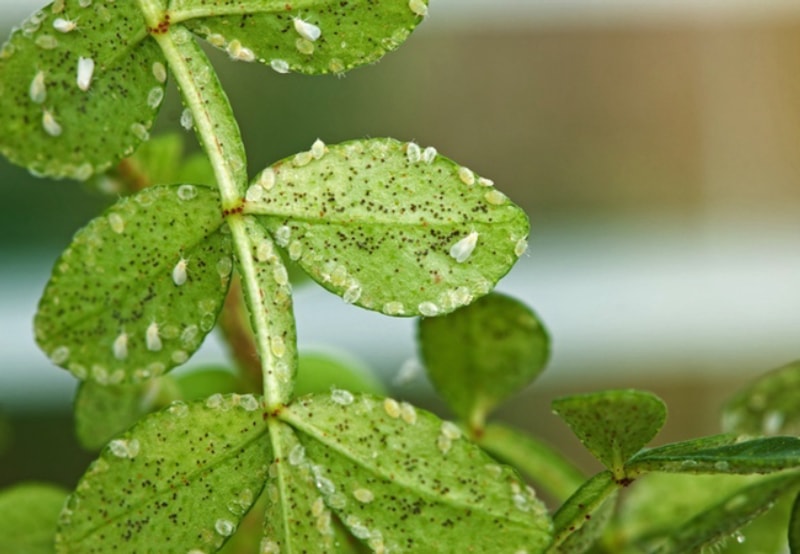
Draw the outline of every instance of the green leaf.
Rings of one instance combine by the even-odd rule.
[[[81,383],[76,394],[74,405],[76,435],[81,445],[90,450],[99,449],[117,434],[129,428],[143,416],[167,404],[178,397],[178,391],[173,380],[166,376],[139,384],[113,385],[102,385],[92,381],[85,381]]]
[[[379,3],[369,0],[314,0],[290,3],[273,0],[247,0],[238,2],[198,0],[173,0],[169,6],[173,22],[183,21],[187,27],[230,55],[233,60],[266,62],[278,73],[293,71],[309,74],[330,73],[340,74],[354,67],[376,61],[405,41],[427,11],[427,0],[383,0]]]
[[[131,197],[123,198],[77,233],[72,243],[58,260],[39,306],[35,321],[36,341],[52,362],[68,369],[80,379],[92,379],[101,384],[116,384],[145,381],[185,362],[214,326],[228,287],[232,266],[230,238],[224,231],[217,193],[206,186],[181,185],[148,188]]]
[[[53,485],[34,483],[23,483],[0,492],[0,552],[19,554],[50,554],[54,551],[53,540],[55,535],[57,518],[67,496],[67,491]]]
[[[606,510],[612,509],[615,502],[619,485],[612,474],[607,470],[596,475],[582,485],[558,510],[553,517],[554,525],[554,539],[552,549],[548,552],[580,552],[583,547],[590,545],[602,529],[602,525],[598,527],[590,524],[594,514],[600,512],[604,517]],[[588,532],[580,532],[585,526],[589,526]],[[571,539],[576,533],[578,538]]]
[[[651,473],[638,480],[626,494],[618,512],[617,533],[620,539],[631,545],[630,552],[650,552],[679,532],[689,519],[735,496],[738,491],[765,480],[764,476],[718,475],[701,475],[658,473]],[[758,552],[764,554],[779,554],[785,550],[785,538],[775,531],[785,525],[789,507],[781,500],[781,505],[760,516],[737,533],[738,539],[744,542],[730,541],[725,545],[724,552]]]
[[[284,410],[279,417],[294,428],[304,449],[301,465],[307,463],[326,506],[340,518],[353,534],[378,552],[383,545],[388,552],[514,552],[520,550],[541,553],[550,541],[551,523],[544,506],[512,469],[497,464],[475,445],[462,438],[458,428],[408,404],[366,395],[355,395],[335,390],[331,395],[304,397]]]
[[[800,404],[797,400],[800,396],[800,360],[768,373],[743,389],[726,403],[723,412],[723,427],[725,431],[753,435],[775,435],[779,434],[794,435],[800,434]]]
[[[766,473],[800,467],[800,437],[767,437],[714,447],[691,449],[684,447],[677,449],[682,443],[661,448],[655,448],[642,452],[633,458],[628,465],[627,470],[631,474],[653,471],[692,473],[731,473],[735,474]],[[689,441],[691,445],[697,441]]]
[[[146,139],[164,95],[167,74],[160,49],[148,35],[144,20],[136,2],[92,2],[85,8],[76,0],[57,1],[32,15],[12,35],[0,52],[0,151],[13,162],[27,167],[35,173],[58,178],[67,177],[82,180],[107,169],[117,160],[132,153],[137,145]]]
[[[800,494],[798,494],[794,502],[791,513],[789,524],[788,537],[791,554],[796,554],[800,553]]]
[[[342,353],[330,354],[322,352],[302,352],[299,357],[298,374],[295,384],[294,395],[299,396],[312,393],[322,393],[329,392],[332,388],[343,389],[354,392],[365,392],[378,395],[385,394],[385,388],[370,369],[357,360]]]
[[[630,457],[646,445],[657,433],[664,424],[666,417],[666,407],[659,398],[651,393],[633,390],[615,390],[560,398],[553,401],[553,411],[566,422],[588,450],[620,479],[624,478],[624,466]]]
[[[583,473],[561,454],[549,445],[519,430],[499,424],[488,424],[475,440],[483,448],[498,459],[511,465],[520,471],[561,503],[577,491],[585,480]]]
[[[447,158],[436,155],[433,149],[423,151],[415,144],[386,139],[371,139],[326,147],[316,142],[310,151],[279,162],[262,172],[248,191],[244,212],[264,215],[260,218],[275,238],[312,278],[350,303],[396,316],[440,315],[456,309],[489,292],[523,252],[529,228],[526,215],[505,196]]]
[[[656,552],[660,554],[683,554],[687,552],[699,552],[704,547],[714,545],[733,536],[743,527],[772,507],[777,499],[788,490],[796,489],[800,481],[798,474],[788,474],[761,481],[743,488],[686,522],[665,538]]]
[[[533,381],[542,371],[549,356],[549,335],[532,310],[516,299],[493,292],[468,306],[443,317],[421,319],[418,326],[418,337],[421,356],[433,385],[450,407],[461,419],[469,422],[475,430],[481,429],[486,416],[495,406]]]
[[[312,552],[322,554],[339,552],[343,537],[338,536],[331,511],[327,508],[316,486],[315,477],[310,466],[305,457],[305,449],[300,443],[291,427],[277,421],[271,423],[271,440],[277,461],[270,468],[270,482],[267,487],[268,501],[264,530],[265,544],[270,546],[261,550],[268,552]]]
[[[259,496],[267,477],[267,470],[271,454],[260,400],[250,395],[214,395],[205,401],[188,404],[176,402],[164,411],[149,415],[123,436],[113,440],[86,472],[61,513],[56,543],[59,552],[106,552],[113,547],[128,552],[150,552],[156,544],[160,553],[185,553],[191,550],[216,551],[235,530],[242,517]]]
[[[216,393],[226,393],[242,392],[242,384],[235,374],[223,367],[211,366],[206,366],[175,377],[175,382],[179,390],[180,399],[188,402],[208,397]]]

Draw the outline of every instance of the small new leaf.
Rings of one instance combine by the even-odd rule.
[[[244,213],[257,214],[278,243],[315,280],[350,303],[395,316],[432,316],[446,314],[488,293],[521,256],[529,228],[526,215],[497,190],[475,183],[468,185],[459,176],[460,166],[434,152],[426,156],[416,144],[386,139],[373,139],[330,146],[315,144],[310,151],[279,162],[261,172],[249,189]]]
[[[55,533],[57,519],[68,493],[57,486],[35,483],[23,483],[0,492],[0,552],[20,554],[51,554],[53,550],[53,537]]]
[[[499,465],[476,446],[462,437],[458,428],[408,404],[377,397],[333,391],[330,395],[305,397],[285,409],[279,417],[294,428],[303,447],[303,463],[307,465],[326,507],[338,516],[352,534],[377,552],[542,552],[550,542],[551,522],[543,504],[511,468]]]
[[[572,396],[556,399],[553,403],[554,412],[564,420],[585,446],[604,465],[614,473],[615,478],[624,479],[624,466],[628,459],[646,445],[657,433],[664,424],[666,417],[666,407],[658,397],[650,393],[633,390],[616,390]]]
[[[32,15],[13,33],[0,52],[0,152],[13,162],[27,167],[35,173],[52,177],[84,180],[107,169],[117,160],[132,153],[137,145],[146,140],[163,98],[167,76],[164,58],[155,42],[149,36],[137,2],[83,2],[68,0],[56,2]]]
[[[233,2],[222,0],[173,0],[170,5],[172,21],[183,21],[188,28],[204,38],[215,47],[225,50],[233,60],[267,63],[280,74],[291,71],[309,74],[331,73],[340,74],[357,66],[374,62],[399,46],[422,20],[421,15],[427,11],[427,2],[420,0],[383,0],[378,3],[368,0],[317,0],[295,4],[270,0],[248,0]]]
[[[800,396],[800,362],[794,362],[764,375],[738,393],[728,401],[723,410],[723,427],[725,431],[753,435],[775,435],[779,434],[794,435],[800,434],[800,404],[797,400]]]
[[[72,243],[58,260],[40,303],[35,320],[36,341],[53,363],[69,370],[80,379],[92,379],[101,384],[117,384],[147,380],[185,362],[215,325],[232,274],[232,254],[229,235],[223,233],[218,194],[210,188],[190,185],[149,187],[134,196],[123,198],[77,233]]]
[[[149,415],[128,432],[110,442],[82,478],[61,513],[56,541],[57,552],[106,552],[110,543],[127,552],[150,552],[155,546],[160,553],[184,553],[195,549],[206,552],[216,551],[235,531],[241,519],[258,497],[265,483],[271,453],[260,400],[250,395],[214,395],[205,401],[188,404],[176,402],[163,411]]]
[[[800,438],[779,436],[763,438],[716,446],[705,446],[702,441],[695,440],[651,449],[642,452],[631,459],[626,469],[632,474],[650,471],[661,471],[687,473],[727,473],[736,474],[767,473],[800,467]],[[722,435],[723,440],[731,435]]]
[[[482,428],[486,415],[498,404],[514,393],[518,392],[538,376],[543,369],[549,355],[549,337],[543,325],[529,308],[515,299],[494,292],[469,305],[443,317],[421,319],[418,326],[420,354],[433,384],[454,412],[477,429]]]

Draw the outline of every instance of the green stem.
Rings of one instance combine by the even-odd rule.
[[[548,553],[558,553],[560,547],[572,534],[576,533],[591,520],[592,514],[596,511],[613,495],[617,492],[620,486],[614,479],[612,473],[608,471],[603,471],[584,483],[559,509],[554,515],[553,519],[554,525],[554,533],[553,540]]]
[[[213,167],[221,198],[222,210],[231,232],[246,302],[249,310],[261,362],[266,408],[272,412],[289,401],[293,384],[293,374],[296,369],[296,348],[295,325],[288,283],[282,278],[286,272],[279,255],[265,256],[265,252],[274,252],[272,240],[252,216],[242,215],[244,192],[248,184],[245,151],[240,132],[229,101],[209,60],[190,32],[181,26],[173,24],[164,32],[151,32],[163,53],[180,90],[185,104],[192,114],[197,136]],[[137,0],[151,29],[163,29],[162,22],[169,21],[160,0]]]
[[[513,466],[530,477],[560,503],[564,502],[582,485],[586,478],[583,473],[552,447],[515,429],[497,424],[489,424],[484,428],[482,433],[474,437],[477,443],[495,457]]]

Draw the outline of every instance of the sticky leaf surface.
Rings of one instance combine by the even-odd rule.
[[[331,395],[305,397],[284,411],[281,418],[294,428],[304,449],[304,457],[326,506],[336,514],[354,535],[375,551],[404,552],[513,552],[521,550],[540,553],[550,541],[551,523],[544,506],[513,470],[499,465],[461,435],[456,426],[408,404],[366,395],[347,395],[335,390]]]
[[[35,483],[23,483],[0,492],[0,552],[20,554],[49,554],[53,552],[53,539],[55,532],[57,519],[68,493],[57,486]]]
[[[166,76],[165,62],[157,45],[147,34],[145,23],[136,2],[89,2],[86,8],[77,0],[63,0],[36,12],[22,24],[0,51],[0,151],[13,162],[27,167],[36,173],[58,178],[65,177],[83,180],[108,168],[114,161],[132,153],[135,147],[146,139],[164,95]]]
[[[432,382],[452,410],[463,419],[480,425],[489,411],[513,393],[518,392],[542,372],[549,354],[549,338],[546,331],[534,313],[521,302],[503,295],[492,293],[444,317],[423,319],[419,321],[418,331],[421,356]]]
[[[419,14],[427,11],[427,2],[420,0],[412,2],[418,13],[411,8],[408,0],[383,0],[379,3],[367,0],[310,0],[289,3],[272,0],[248,0],[235,2],[228,0],[172,0],[171,12],[175,20],[187,19],[186,26],[218,48],[225,49],[233,59],[270,64],[278,72],[294,71],[308,74],[341,73],[357,66],[374,62],[403,43],[422,18]]]
[[[460,166],[441,156],[420,154],[418,146],[387,139],[371,139],[315,149],[277,163],[257,177],[249,192],[244,212],[259,214],[266,228],[313,279],[349,302],[394,316],[435,315],[445,314],[489,292],[496,282],[507,273],[524,249],[529,223],[524,213],[493,187],[479,185],[477,176],[471,173],[473,185],[467,185],[459,176]]]
[[[633,458],[630,462],[628,468],[631,472],[658,471],[697,473],[733,473],[737,474],[766,473],[786,469],[800,467],[800,438],[779,436],[763,438],[713,447],[692,449],[686,448],[679,448],[681,443],[644,451]],[[690,445],[696,441],[689,441]]]
[[[109,544],[128,552],[150,552],[155,544],[162,553],[184,553],[191,550],[214,551],[235,531],[242,517],[258,497],[266,479],[271,452],[259,399],[249,395],[214,395],[206,401],[189,404],[175,403],[165,410],[148,416],[127,433],[112,441],[84,475],[61,513],[56,543],[58,552],[100,553],[109,551]]]
[[[77,233],[72,243],[58,260],[39,306],[35,321],[36,338],[39,345],[55,364],[68,369],[80,379],[92,379],[102,384],[116,384],[146,380],[186,361],[214,325],[229,283],[232,266],[230,238],[223,231],[217,192],[206,187],[189,185],[150,187],[134,196],[123,198]]]
[[[650,393],[633,390],[616,390],[560,398],[553,401],[553,409],[569,426],[589,451],[619,478],[622,474],[623,466],[628,459],[647,444],[661,428],[666,418],[666,407],[661,399]]]
[[[725,431],[753,435],[800,434],[800,404],[797,400],[800,396],[800,362],[795,362],[766,374],[739,392],[725,405],[723,413],[723,426]]]

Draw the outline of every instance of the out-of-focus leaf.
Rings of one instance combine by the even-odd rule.
[[[233,60],[266,62],[278,73],[293,71],[309,74],[330,73],[339,74],[359,65],[375,62],[388,52],[397,48],[409,35],[427,12],[427,0],[382,0],[378,3],[368,0],[317,0],[289,3],[272,0],[241,0],[234,2],[223,0],[173,0],[170,5],[170,13],[173,21],[184,21],[185,25],[217,47],[226,50]]]
[[[686,473],[727,473],[736,474],[767,473],[800,467],[800,437],[767,437],[713,447],[690,449],[680,443],[652,449],[642,452],[631,459],[627,469],[630,474],[634,474],[651,471],[660,471]],[[688,441],[696,445],[698,441]]]
[[[795,499],[792,509],[789,524],[788,537],[791,554],[796,554],[800,553],[800,494],[798,494]]]
[[[543,369],[549,356],[549,335],[532,310],[516,299],[496,293],[491,293],[468,306],[457,310],[443,317],[421,319],[418,326],[418,334],[420,354],[432,382],[449,406],[462,420],[468,421],[474,429],[481,429],[486,416],[495,406],[533,381]]]
[[[294,457],[298,465],[306,464],[324,504],[340,518],[351,533],[377,551],[440,552],[542,552],[551,540],[551,521],[543,505],[512,469],[499,465],[473,444],[464,439],[456,426],[408,404],[372,396],[333,391],[330,395],[305,397],[282,411],[280,418],[296,430],[303,450]]]
[[[728,401],[723,410],[723,429],[728,432],[755,435],[796,435],[800,434],[800,370],[800,361],[785,366],[766,374],[743,389]]]
[[[182,185],[147,188],[134,196],[123,198],[77,233],[72,243],[58,260],[40,303],[35,320],[36,341],[54,364],[64,367],[81,379],[91,379],[101,384],[118,384],[144,381],[186,362],[215,324],[227,290],[233,265],[230,238],[224,231],[217,192],[205,186]]]
[[[159,552],[216,551],[235,531],[241,519],[258,497],[266,480],[271,453],[260,400],[251,395],[215,395],[202,402],[187,404],[179,402],[162,411],[147,416],[128,432],[110,442],[84,475],[60,515],[56,544],[58,552],[106,552],[110,544],[126,552],[150,552],[156,544]]]
[[[29,17],[13,34],[0,51],[0,151],[13,162],[27,167],[36,173],[57,178],[66,177],[83,180],[107,169],[117,160],[132,153],[137,145],[146,140],[163,98],[167,76],[164,57],[157,45],[148,35],[144,19],[137,3],[128,1],[112,2],[65,0],[53,3]]]
[[[55,534],[57,517],[69,492],[53,485],[36,483],[23,483],[7,489],[0,491],[0,552],[12,554],[52,554],[54,550],[53,542]]]
[[[796,474],[783,475],[760,481],[738,490],[728,497],[687,521],[664,538],[655,551],[661,554],[684,554],[688,552],[699,552],[703,547],[712,546],[731,537],[735,537],[739,540],[746,539],[744,535],[737,534],[739,530],[772,507],[778,498],[789,490],[796,490],[800,480],[800,475]],[[752,553],[758,550],[747,550]]]
[[[633,390],[614,390],[559,398],[553,401],[553,409],[569,426],[588,450],[620,479],[624,477],[623,468],[628,459],[646,445],[657,433],[664,424],[666,417],[666,408],[662,400],[651,393]]]
[[[343,354],[330,354],[322,352],[301,352],[299,359],[299,365],[298,374],[295,386],[295,395],[300,396],[312,393],[327,393],[333,388],[347,390],[353,392],[374,394],[378,395],[385,394],[385,388],[370,369],[357,360]]]
[[[421,151],[419,146],[390,139],[372,139],[331,146],[315,144],[310,151],[279,162],[263,171],[249,188],[244,213],[257,214],[276,241],[316,281],[349,302],[393,316],[443,315],[488,293],[524,251],[528,229],[527,215],[498,191],[470,171],[430,150]]]
[[[235,374],[226,368],[222,367],[209,366],[196,369],[184,374],[175,377],[175,381],[180,393],[180,398],[187,402],[208,397],[217,393],[226,394],[230,393],[241,392],[241,384]]]

